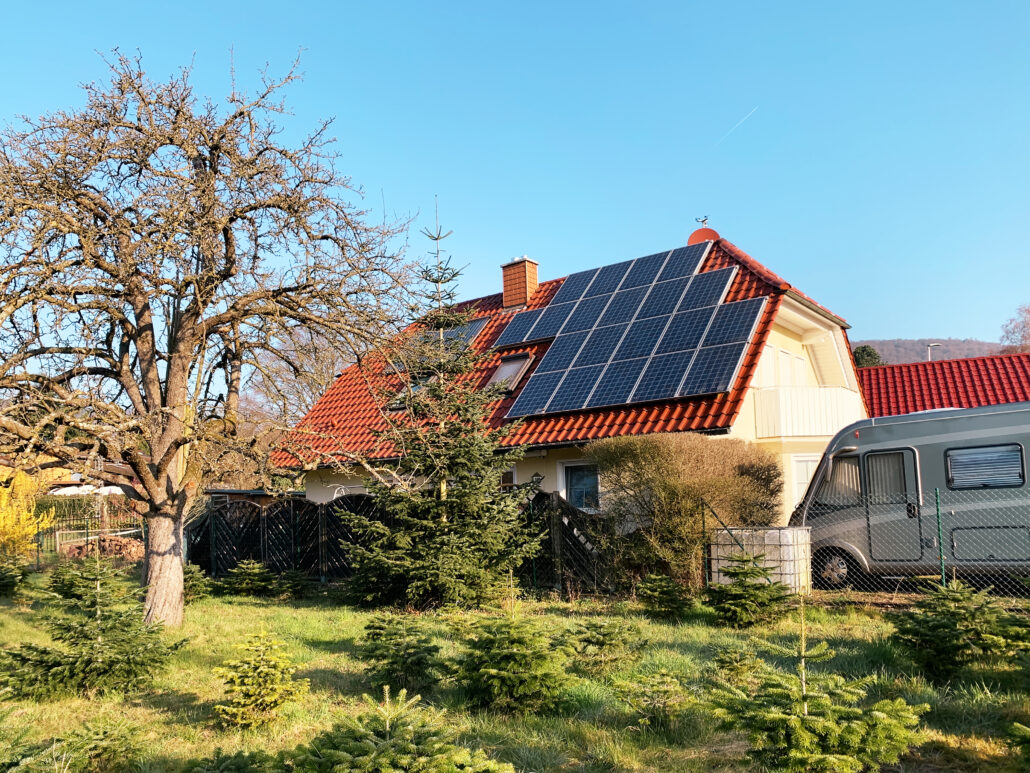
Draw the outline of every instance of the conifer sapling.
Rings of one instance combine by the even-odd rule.
[[[791,593],[786,585],[771,580],[771,569],[764,564],[764,554],[752,555],[745,552],[728,557],[730,565],[722,568],[721,573],[730,578],[730,583],[712,582],[707,591],[709,600],[721,620],[732,627],[741,628],[774,621],[780,618],[785,612]]]

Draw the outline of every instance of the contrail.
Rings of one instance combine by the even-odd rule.
[[[741,125],[753,115],[757,111],[758,107],[757,104],[750,112],[741,119],[716,143],[714,147],[717,147],[726,139]]]

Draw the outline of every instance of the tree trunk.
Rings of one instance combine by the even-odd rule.
[[[177,627],[182,624],[184,603],[183,585],[182,517],[173,514],[158,512],[147,515],[148,535],[146,550],[146,574],[148,585],[145,607],[145,621],[152,623],[161,623],[170,627]]]

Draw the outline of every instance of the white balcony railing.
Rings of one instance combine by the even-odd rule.
[[[847,425],[864,417],[864,410],[859,393],[842,387],[785,386],[755,389],[755,410],[756,432],[758,438],[814,436],[831,436]]]

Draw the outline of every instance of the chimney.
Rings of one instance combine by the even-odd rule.
[[[503,287],[503,308],[508,309],[526,305],[538,286],[537,262],[530,260],[527,255],[513,260],[509,263],[502,265]]]

